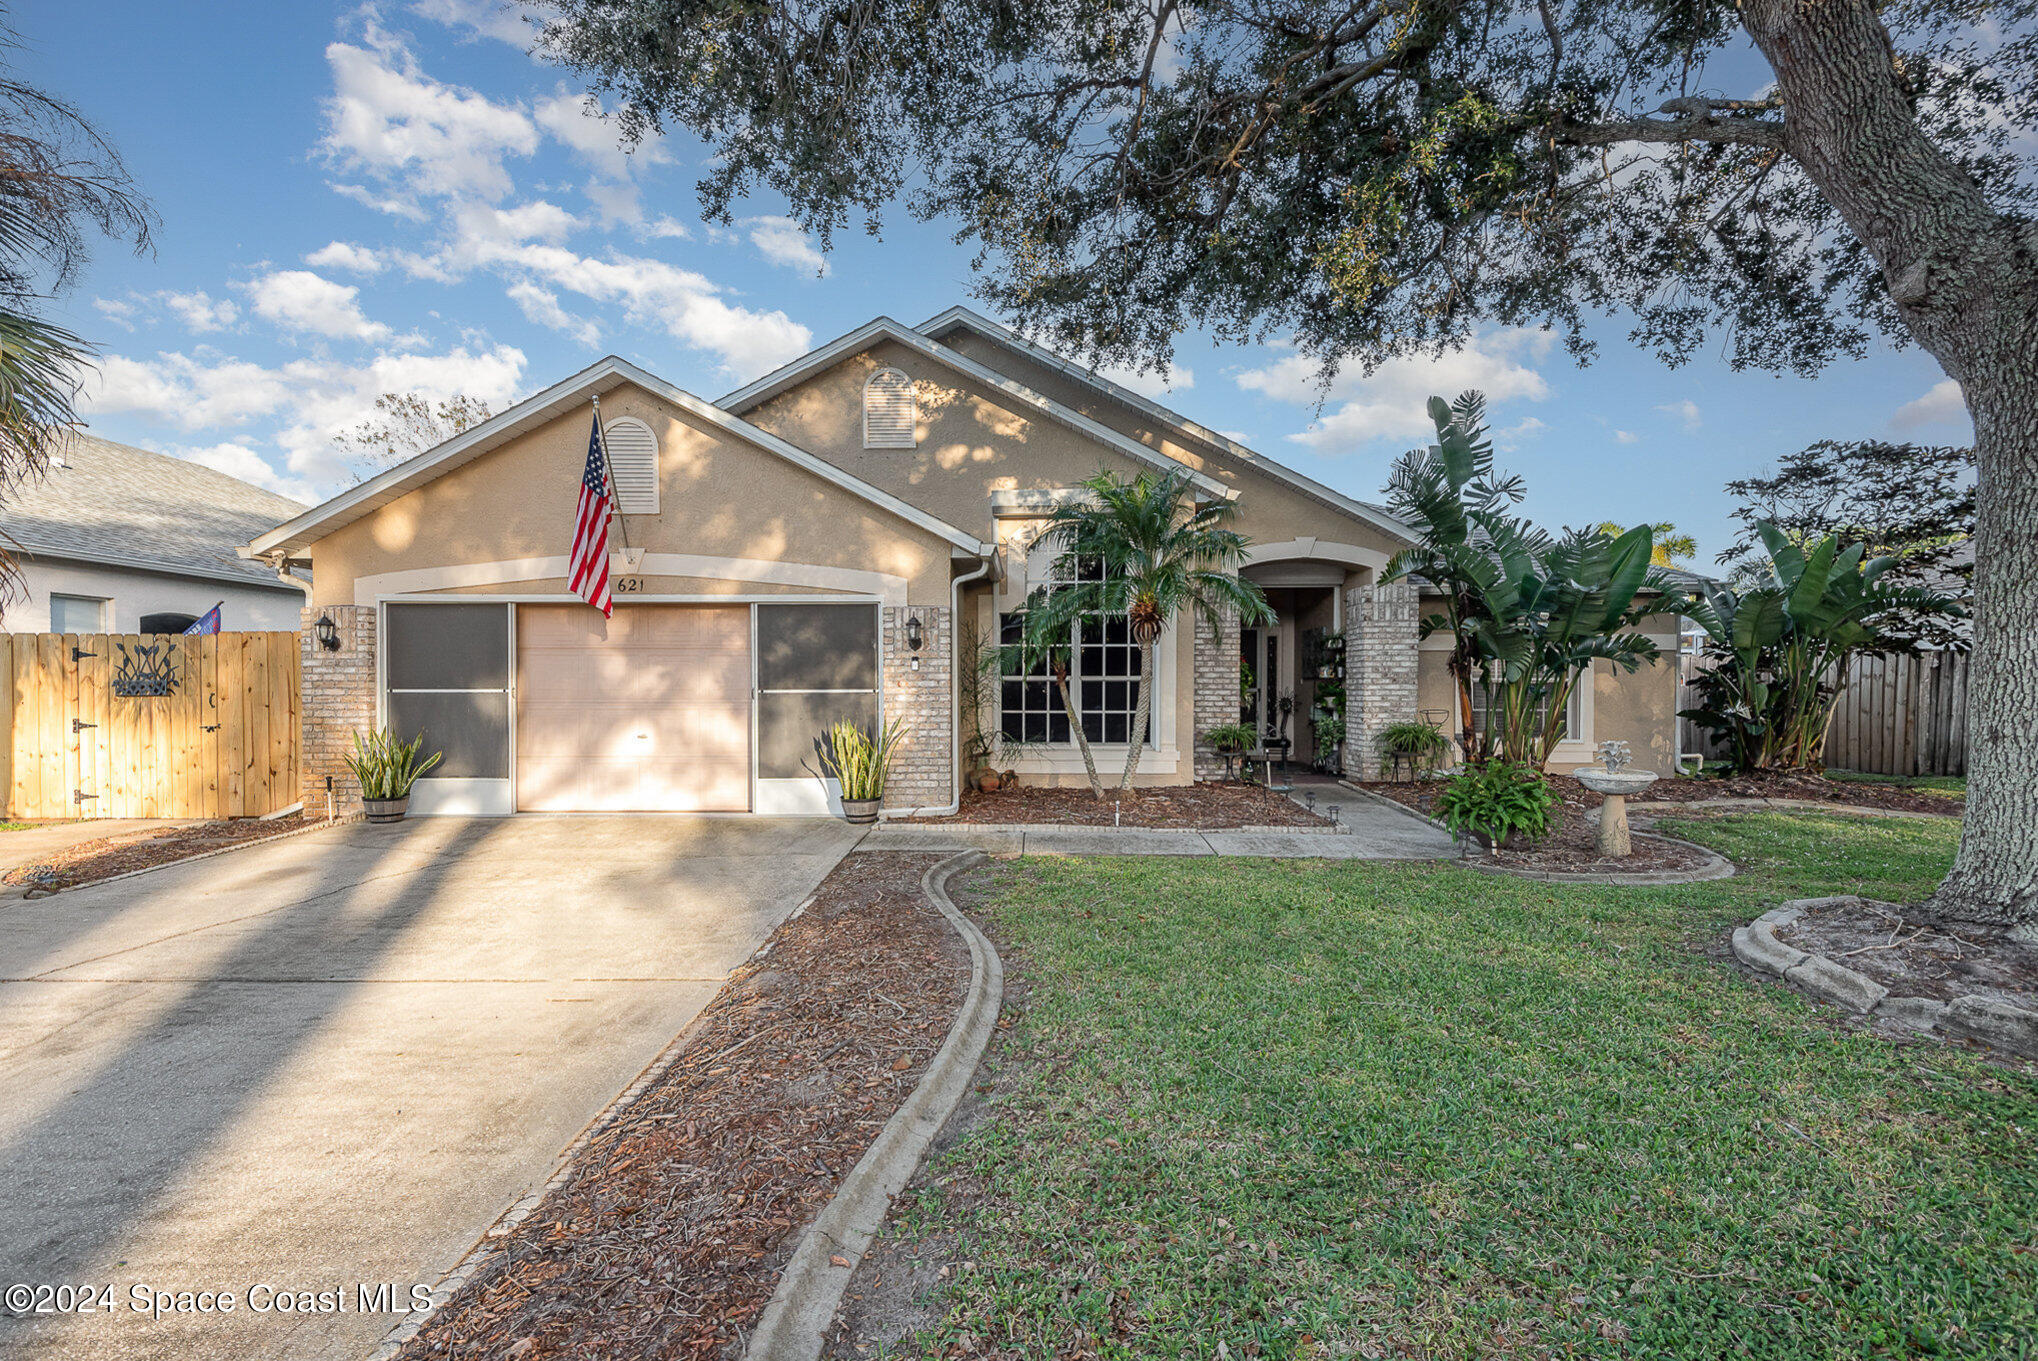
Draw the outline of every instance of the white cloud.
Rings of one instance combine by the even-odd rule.
[[[1965,422],[1968,415],[1963,392],[1957,381],[1945,378],[1923,395],[1901,406],[1891,419],[1890,426],[1899,431],[1908,431],[1930,424]]]
[[[1701,412],[1695,401],[1686,398],[1674,402],[1656,405],[1655,410],[1678,417],[1686,431],[1697,431],[1701,425]]]
[[[1338,373],[1326,392],[1319,381],[1319,366],[1299,353],[1292,353],[1270,365],[1238,374],[1239,386],[1294,405],[1338,404],[1309,427],[1286,438],[1324,452],[1343,452],[1378,439],[1414,440],[1435,434],[1426,410],[1431,395],[1453,398],[1468,388],[1483,391],[1491,408],[1512,400],[1543,401],[1549,394],[1548,385],[1534,364],[1546,357],[1552,338],[1547,332],[1522,328],[1477,336],[1457,350],[1442,355],[1396,358],[1383,363],[1368,376],[1349,368]]]
[[[469,196],[488,201],[500,199],[513,189],[505,158],[531,155],[539,145],[539,131],[522,109],[493,101],[473,90],[443,84],[423,75],[406,49],[390,43],[375,51],[335,41],[325,50],[334,78],[334,94],[326,103],[328,126],[323,149],[340,163],[401,187],[395,198],[377,205],[385,211],[406,204],[414,209],[416,196]],[[374,197],[364,190],[354,195],[366,201]]]
[[[1152,399],[1160,399],[1172,393],[1191,389],[1194,385],[1194,372],[1190,369],[1171,364],[1161,371],[1141,370],[1128,366],[1107,366],[1096,370],[1100,377]]]
[[[416,222],[426,222],[430,216],[420,205],[405,199],[378,194],[362,185],[336,182],[329,182],[327,186],[337,193],[379,213]]]
[[[1622,429],[1614,429],[1612,433],[1617,442],[1624,445],[1635,444],[1639,438],[1635,433]]]
[[[1494,433],[1495,447],[1503,451],[1512,451],[1520,447],[1523,440],[1539,434],[1547,428],[1546,423],[1534,416],[1526,416],[1517,422]]]
[[[383,271],[388,263],[382,254],[372,249],[347,242],[335,240],[320,249],[305,256],[304,262],[315,267],[340,269],[364,275],[374,275]]]
[[[618,125],[606,118],[599,100],[563,91],[534,105],[533,116],[538,124],[597,175],[583,189],[605,223],[641,224],[644,215],[636,176],[648,167],[670,163],[672,158],[655,136],[626,149]]]
[[[341,338],[372,341],[387,338],[391,328],[382,323],[371,321],[359,308],[357,286],[339,284],[307,270],[274,271],[247,284],[256,314],[286,329]]]
[[[762,216],[745,219],[743,225],[749,228],[749,240],[766,261],[813,276],[825,277],[829,272],[829,264],[804,230],[792,219],[780,216]]]
[[[600,346],[601,330],[593,320],[576,316],[562,307],[556,294],[534,283],[523,281],[511,285],[507,290],[507,296],[516,303],[525,316],[534,322],[570,335],[583,346],[591,349]]]
[[[134,320],[138,310],[137,304],[131,300],[100,298],[95,298],[93,306],[102,314],[115,324],[130,332],[135,330]]]
[[[527,51],[536,38],[536,30],[529,19],[543,20],[551,14],[551,7],[517,0],[416,0],[410,8],[420,16],[449,27],[468,29],[473,36],[493,38]]]
[[[637,234],[644,238],[661,238],[690,239],[693,233],[687,225],[668,215],[662,216],[640,225]]]
[[[85,407],[94,412],[135,414],[192,432],[247,425],[264,418],[272,424],[271,442],[284,450],[290,482],[328,491],[345,481],[347,459],[333,449],[334,437],[373,415],[376,396],[389,392],[416,392],[435,402],[464,393],[499,407],[513,401],[521,387],[527,357],[511,346],[461,347],[439,354],[383,352],[358,365],[308,357],[271,368],[202,349],[193,353],[161,353],[149,359],[109,355],[85,395]],[[246,448],[247,438],[231,441]]]
[[[232,301],[225,299],[214,299],[202,289],[186,293],[171,291],[160,292],[157,296],[183,323],[186,329],[194,333],[205,333],[224,329],[238,320],[239,310]]]
[[[204,447],[175,446],[167,451],[174,456],[207,466],[227,475],[309,504],[321,499],[309,484],[281,476],[263,456],[244,442],[228,442]]]

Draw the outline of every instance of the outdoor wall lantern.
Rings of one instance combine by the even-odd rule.
[[[337,627],[329,612],[324,612],[314,625],[315,636],[320,646],[329,651],[339,650],[340,644]]]
[[[919,617],[915,615],[908,618],[905,628],[905,635],[907,644],[910,650],[917,653],[923,648],[924,636],[922,623]]]

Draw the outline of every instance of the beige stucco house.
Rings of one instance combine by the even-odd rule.
[[[1281,728],[1301,761],[1315,754],[1310,712],[1325,706],[1343,640],[1345,764],[1361,774],[1378,770],[1377,732],[1394,719],[1449,714],[1443,654],[1419,643],[1417,589],[1377,579],[1408,533],[1385,510],[1335,491],[958,308],[913,329],[881,318],[712,403],[612,357],[253,540],[247,556],[313,570],[304,641],[306,801],[352,796],[340,757],[353,730],[385,723],[446,753],[412,798],[416,812],[662,809],[782,814],[827,811],[834,794],[815,772],[814,739],[836,717],[904,716],[912,728],[885,805],[892,814],[954,806],[972,733],[1014,742],[1002,761],[1038,783],[1081,781],[1081,764],[1045,680],[980,666],[1027,593],[1063,568],[1037,539],[1043,516],[1095,472],[1188,467],[1198,496],[1233,499],[1254,551],[1244,571],[1267,590],[1279,623],[1241,632],[1181,619],[1161,638],[1142,783],[1185,784],[1223,769],[1201,734],[1244,713]],[[1670,770],[1675,737],[1673,668],[1667,663],[1583,687],[1558,767],[1589,760],[1595,742],[1624,737],[1647,766]],[[610,535],[617,610],[609,622],[567,592],[565,562],[592,415],[599,408],[622,512]],[[1106,621],[1075,650],[1083,720],[1104,765],[1121,764],[1136,696],[1138,651]]]

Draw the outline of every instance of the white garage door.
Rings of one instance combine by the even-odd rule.
[[[746,811],[750,800],[750,619],[748,606],[619,605],[610,621],[585,605],[522,605],[517,608],[516,807],[531,811]]]

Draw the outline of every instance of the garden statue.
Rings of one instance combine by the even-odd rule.
[[[1603,795],[1597,834],[1597,848],[1602,857],[1623,858],[1631,854],[1632,844],[1625,803],[1626,795],[1643,792],[1659,778],[1654,772],[1625,769],[1633,763],[1627,741],[1609,740],[1598,745],[1600,768],[1582,766],[1573,774],[1585,787]]]

